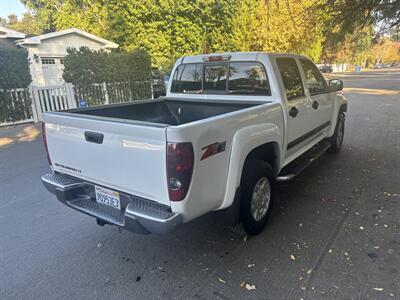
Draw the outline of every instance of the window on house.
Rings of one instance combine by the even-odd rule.
[[[65,61],[65,58],[60,58],[60,64],[64,65]]]
[[[41,59],[41,63],[44,64],[55,64],[55,58],[43,57]]]

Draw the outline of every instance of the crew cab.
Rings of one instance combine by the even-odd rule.
[[[227,53],[192,56],[179,58],[171,72],[166,98],[44,113],[43,139],[52,171],[42,177],[43,184],[65,205],[95,218],[99,225],[112,224],[138,233],[166,233],[185,223],[211,212],[231,224],[238,224],[247,234],[256,235],[265,227],[274,203],[276,182],[290,180],[324,152],[338,152],[342,146],[347,102],[342,93],[343,83],[337,79],[326,81],[312,61],[301,55],[254,52],[250,53]]]

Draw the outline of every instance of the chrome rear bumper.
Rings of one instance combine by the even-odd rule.
[[[170,208],[168,207],[140,197],[120,192],[121,210],[112,207],[95,201],[94,188],[94,184],[74,177],[58,174],[49,173],[42,176],[42,182],[48,191],[56,195],[58,200],[64,204],[76,210],[88,215],[96,218],[99,224],[107,224],[116,225],[129,231],[145,234],[154,233],[166,233],[173,230],[182,223],[182,215],[171,212]]]

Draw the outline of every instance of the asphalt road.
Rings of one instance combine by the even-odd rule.
[[[172,234],[143,236],[123,231],[111,226],[98,227],[93,219],[61,205],[41,185],[40,176],[49,170],[39,136],[32,130],[15,138],[7,138],[8,134],[18,132],[22,127],[0,131],[0,179],[0,299],[273,299],[400,299],[400,69],[340,75],[344,81],[349,102],[344,145],[339,155],[325,155],[315,162],[293,181],[279,185],[279,201],[269,226],[261,235],[245,240],[208,216],[185,225]],[[240,287],[243,281],[255,286],[254,291]]]

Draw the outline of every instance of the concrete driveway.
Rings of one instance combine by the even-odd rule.
[[[209,216],[187,224],[171,234],[163,236],[143,236],[123,231],[111,226],[98,227],[93,219],[63,206],[41,186],[40,176],[49,171],[39,135],[26,139],[15,137],[24,127],[0,130],[0,299],[261,299],[400,299],[400,69],[386,69],[377,71],[334,75],[344,80],[349,103],[344,146],[338,155],[324,155],[291,182],[279,185],[279,201],[269,226],[261,235],[246,240],[229,229],[221,226]],[[247,290],[245,284],[254,285],[255,289]]]

